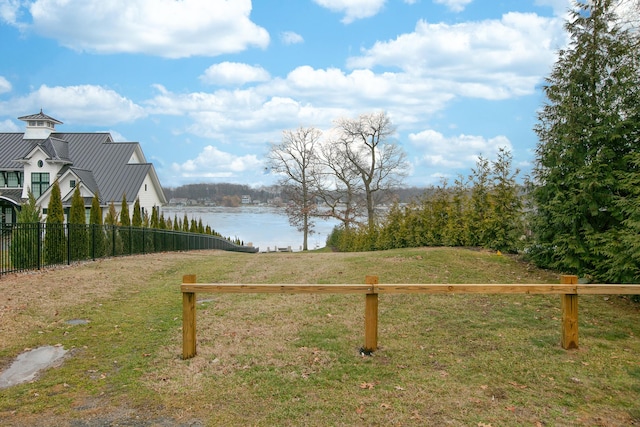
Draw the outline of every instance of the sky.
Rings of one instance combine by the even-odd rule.
[[[537,112],[544,103],[542,86],[567,38],[563,26],[570,0],[92,0],[0,0],[0,132],[23,132],[25,124],[17,117],[43,112],[65,123],[56,127],[61,132],[110,132],[116,141],[139,141],[148,161],[153,163],[163,187],[175,187],[190,183],[227,182],[257,186],[274,184],[277,178],[264,165],[270,145],[281,142],[283,131],[312,126],[328,134],[336,120],[384,110],[397,130],[391,139],[405,150],[411,171],[404,184],[422,187],[469,175],[479,156],[492,160],[502,146],[510,151],[521,178],[530,172],[535,157]]]

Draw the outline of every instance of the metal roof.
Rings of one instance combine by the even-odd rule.
[[[41,109],[40,112],[36,114],[19,117],[18,118],[18,119],[23,121],[34,120],[46,120],[51,121],[56,124],[62,124],[64,123],[60,121],[45,114],[44,114]]]
[[[21,197],[22,193],[22,189],[15,189],[4,188],[0,189],[0,199],[2,198],[10,200],[15,204],[20,204],[22,200]]]
[[[132,164],[128,163],[135,152],[144,162],[144,156],[138,142],[113,142],[110,133],[66,133],[54,132],[45,140],[23,140],[23,133],[0,133],[0,170],[23,170],[23,165],[15,160],[23,158],[40,144],[55,160],[68,161],[71,168],[92,192],[98,191],[102,203],[107,204],[111,202],[119,203],[125,193],[128,202],[135,200],[148,172],[153,180],[157,182],[157,190],[162,203],[166,203],[165,197],[152,164],[148,163]],[[64,167],[61,172],[68,170]]]

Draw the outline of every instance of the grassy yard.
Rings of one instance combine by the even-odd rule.
[[[560,296],[531,295],[381,295],[379,303],[379,350],[370,358],[358,354],[364,339],[364,297],[360,295],[202,295],[198,305],[198,356],[181,361],[182,344],[180,283],[184,274],[196,274],[199,282],[272,283],[363,283],[365,275],[378,275],[381,283],[559,283],[559,274],[536,269],[513,258],[473,249],[424,248],[373,253],[293,253],[241,254],[215,251],[148,255],[105,260],[48,271],[0,278],[0,368],[5,369],[23,349],[58,344],[71,351],[62,365],[45,372],[34,382],[0,390],[0,425],[71,426],[337,425],[468,426],[608,426],[640,424],[640,306],[621,296],[580,296],[580,350],[566,351],[560,348]],[[70,319],[87,319],[87,325],[69,325]]]

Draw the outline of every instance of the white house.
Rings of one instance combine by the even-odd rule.
[[[40,111],[40,113],[17,118],[27,123],[25,133],[0,133],[0,221],[7,223],[15,222],[17,212],[31,190],[45,217],[53,182],[58,181],[66,216],[74,189],[79,186],[88,214],[93,196],[97,193],[105,216],[112,201],[119,212],[121,206],[124,194],[131,212],[137,198],[142,210],[150,215],[152,208],[166,204],[166,198],[152,163],[147,162],[138,142],[114,142],[110,133],[59,133],[54,126],[64,124]]]

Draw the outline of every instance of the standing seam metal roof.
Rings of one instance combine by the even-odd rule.
[[[22,140],[24,133],[0,133],[0,169],[7,170],[23,170],[23,165],[13,160],[22,158],[31,151],[39,144],[46,146],[49,154],[57,156],[56,160],[69,160],[73,170],[91,191],[94,185],[98,192],[102,203],[121,202],[124,193],[130,202],[136,198],[148,172],[153,169],[152,176],[156,176],[151,163],[128,164],[135,152],[140,154],[139,143],[133,142],[112,142],[110,133],[64,133],[54,132],[45,140]],[[161,186],[159,189],[161,201],[165,199]]]

